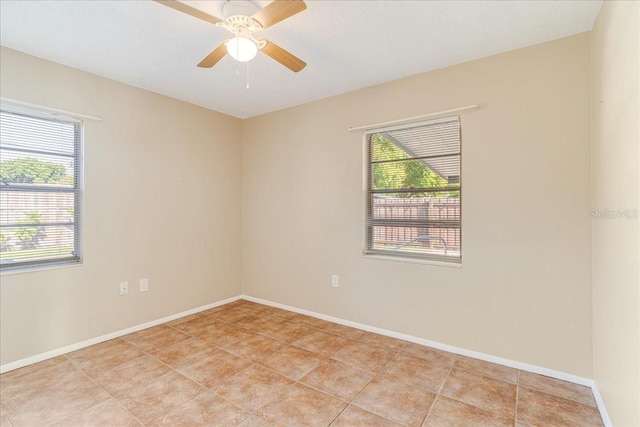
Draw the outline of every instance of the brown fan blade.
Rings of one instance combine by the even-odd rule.
[[[287,51],[270,41],[268,41],[262,49],[261,49],[264,53],[294,72],[298,72],[302,70],[307,64],[303,61]]]
[[[196,66],[203,68],[210,68],[214,66],[218,62],[226,55],[227,51],[225,43],[223,42],[218,46]]]
[[[215,24],[222,21],[222,20],[214,16],[208,14],[200,10],[187,5],[176,0],[153,0],[158,3],[171,8],[192,16],[213,24]]]
[[[303,0],[275,0],[269,4],[255,14],[251,17],[261,24],[263,28],[269,27],[302,11],[305,10],[307,6]]]

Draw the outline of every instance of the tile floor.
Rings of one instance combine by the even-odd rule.
[[[4,374],[0,378],[0,426],[184,426],[377,426],[601,426],[602,422],[589,388],[444,352],[274,308],[241,300]]]

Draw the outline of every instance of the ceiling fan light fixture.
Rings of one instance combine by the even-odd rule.
[[[231,57],[240,62],[246,62],[251,60],[257,55],[258,49],[257,45],[250,39],[242,36],[240,36],[230,39],[226,43],[226,47],[227,51]]]

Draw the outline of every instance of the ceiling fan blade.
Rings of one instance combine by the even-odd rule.
[[[171,8],[192,16],[213,24],[215,24],[222,21],[222,20],[214,16],[208,14],[200,10],[187,5],[176,0],[153,0],[158,3]]]
[[[302,70],[308,64],[287,51],[270,41],[266,41],[265,46],[261,49],[264,53],[294,72],[298,72]]]
[[[263,28],[269,27],[302,11],[306,9],[307,6],[303,0],[275,0],[253,15],[252,18],[259,22]]]
[[[223,42],[218,46],[196,66],[203,68],[210,68],[214,66],[218,62],[226,55],[227,51],[225,43]]]

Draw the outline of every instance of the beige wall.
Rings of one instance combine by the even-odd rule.
[[[640,97],[639,92],[640,62],[640,3],[607,1],[603,5],[592,33],[592,199],[593,209],[625,210],[640,209]],[[638,219],[613,219],[596,219],[592,221],[593,243],[593,256],[594,378],[603,398],[613,424],[617,426],[640,426],[640,229]]]
[[[3,48],[1,60],[2,96],[103,117],[103,122],[86,122],[85,159],[85,264],[80,267],[2,276],[1,301],[2,364],[243,293],[444,343],[583,376],[592,377],[589,186],[589,34],[584,34],[476,61],[242,121]],[[362,258],[362,135],[345,131],[350,126],[400,118],[473,103],[481,104],[481,109],[463,116],[463,268],[454,268]],[[137,294],[137,279],[150,277],[151,292]],[[132,291],[127,297],[118,296],[118,282],[129,279]],[[340,274],[341,288],[330,287],[331,273]]]
[[[86,121],[84,131],[84,265],[76,267],[2,276],[0,290],[0,360],[3,364],[240,294],[239,271],[241,120],[3,48],[1,52],[0,86],[1,96],[62,109],[102,117],[102,122]],[[150,292],[138,293],[138,280],[146,277],[150,280]],[[118,296],[119,281],[130,282],[130,295]]]
[[[589,185],[589,34],[580,35],[507,53],[245,120],[243,124],[242,257],[243,292],[249,295],[465,348],[587,377],[592,375]],[[346,132],[347,127],[417,115],[470,104],[481,104],[481,109],[463,116],[463,265],[461,269],[363,258],[362,134]],[[340,288],[331,288],[330,274],[340,274]]]

